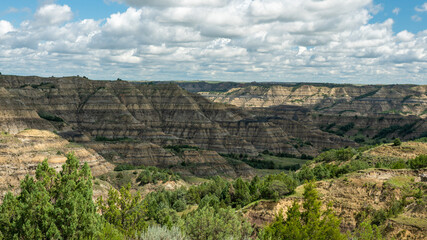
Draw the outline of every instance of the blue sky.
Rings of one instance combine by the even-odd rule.
[[[415,10],[418,7],[423,6],[421,5],[427,1],[421,0],[384,0],[380,1],[373,1],[377,4],[380,4],[382,9],[374,16],[371,22],[382,22],[391,17],[395,22],[392,29],[396,32],[407,30],[414,33],[425,30],[427,27],[427,12],[419,12]],[[414,20],[412,16],[418,16],[421,20],[418,21],[418,19]]]
[[[117,12],[123,12],[127,9],[128,5],[112,1],[104,0],[71,0],[46,1],[24,0],[2,0],[0,3],[0,10],[1,8],[0,18],[11,22],[15,25],[19,25],[21,21],[31,18],[33,12],[44,3],[55,2],[61,5],[66,4],[71,7],[76,14],[76,19],[104,19]],[[377,14],[372,17],[371,23],[384,21],[389,18],[392,18],[395,22],[392,29],[397,32],[405,30],[415,33],[426,29],[427,23],[427,12],[421,13],[416,11],[415,8],[421,6],[426,0],[375,0],[374,3],[380,6]],[[420,17],[421,21],[415,21],[411,18],[415,15]],[[392,11],[396,9],[399,9],[397,14]],[[12,9],[21,10],[16,12]]]
[[[164,80],[182,80],[285,81],[372,83],[414,83],[427,84],[427,1],[423,0],[322,0],[181,0],[71,0],[1,0],[0,5],[0,71],[4,74],[54,76],[73,75],[86,75],[93,79]]]
[[[121,4],[116,2],[100,0],[74,0],[68,1],[64,0],[52,1],[23,0],[2,0],[0,3],[0,10],[1,8],[0,18],[11,22],[15,25],[19,25],[21,21],[31,18],[33,13],[42,5],[48,3],[55,3],[61,5],[65,4],[71,7],[75,13],[75,20],[92,19],[104,19],[110,16],[111,14],[124,11],[128,8],[125,4]]]

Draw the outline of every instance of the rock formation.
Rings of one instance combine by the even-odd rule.
[[[50,166],[59,172],[66,159],[66,154],[72,153],[80,159],[80,163],[87,162],[91,168],[93,176],[98,176],[113,170],[114,166],[93,150],[84,147],[75,143],[71,143],[57,135],[51,132],[43,130],[33,130],[22,131],[14,135],[3,133],[0,136],[0,200],[7,191],[15,191],[19,188],[20,182],[27,174],[34,175],[38,164],[47,159]]]
[[[427,136],[427,85],[360,85],[318,84],[266,83],[248,83],[244,84],[230,83],[180,82],[180,86],[198,93],[215,102],[231,104],[249,111],[258,116],[273,118],[279,117],[284,119],[280,125],[285,128],[288,134],[293,128],[301,133],[292,132],[292,136],[307,140],[306,131],[302,131],[300,126],[295,128],[292,120],[302,123],[307,127],[324,130],[335,135],[351,137],[360,141],[375,138],[392,138],[399,137],[406,140]],[[315,137],[310,136],[311,142],[316,142]],[[323,147],[330,148],[327,140]],[[319,142],[325,142],[323,137]],[[337,142],[336,138],[331,142]]]
[[[29,125],[33,128],[57,130],[60,135],[78,141],[90,141],[98,137],[109,139],[135,139],[139,142],[156,144],[162,146],[187,144],[222,153],[231,153],[255,155],[262,151],[267,150],[278,153],[284,152],[296,155],[318,153],[321,149],[317,144],[307,149],[297,149],[295,143],[299,140],[299,136],[292,135],[275,122],[259,118],[253,114],[241,109],[225,104],[212,103],[199,95],[187,91],[172,83],[161,84],[133,83],[122,81],[92,81],[85,78],[75,77],[51,78],[8,76],[2,75],[0,79],[0,86],[9,98],[14,99],[17,103],[12,103],[7,107],[21,111],[27,111],[32,118],[25,118],[23,124],[11,126],[0,120],[3,131],[16,132]],[[335,136],[334,143],[330,142],[329,147],[355,146],[354,142]],[[327,142],[331,135],[318,131],[314,137],[322,142]],[[295,122],[296,128],[304,132],[304,138],[309,139],[312,131]],[[137,143],[128,143],[129,150],[138,148],[129,146]],[[47,120],[43,121],[35,113]],[[171,159],[170,165],[176,161]]]

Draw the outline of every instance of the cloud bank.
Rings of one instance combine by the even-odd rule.
[[[32,19],[22,22],[20,26],[15,26],[4,20],[0,20],[0,71],[6,73],[48,75],[84,75],[97,79],[162,80],[195,79],[247,81],[298,81],[376,83],[427,83],[427,30],[416,33],[405,31],[393,33],[393,19],[388,19],[381,23],[369,23],[370,19],[379,9],[369,0],[302,0],[298,1],[286,0],[114,0],[130,6],[126,11],[113,14],[105,19],[96,19],[73,20],[73,13],[69,6],[53,4],[44,5],[36,11]]]

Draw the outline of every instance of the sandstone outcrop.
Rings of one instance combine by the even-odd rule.
[[[187,91],[172,83],[161,84],[133,83],[122,81],[93,81],[79,77],[49,78],[9,76],[1,75],[0,80],[0,85],[10,98],[17,100],[22,104],[10,104],[10,108],[30,111],[35,126],[40,121],[40,129],[56,129],[60,135],[74,140],[88,143],[97,137],[112,139],[122,139],[126,138],[135,139],[139,142],[150,143],[161,146],[186,144],[223,153],[247,154],[253,156],[264,150],[279,153],[287,153],[295,155],[307,154],[313,155],[319,152],[324,146],[314,144],[309,147],[298,148],[296,143],[300,137],[291,134],[304,132],[304,139],[309,139],[312,135],[310,130],[295,122],[293,128],[299,130],[292,133],[283,127],[272,121],[268,121],[244,110],[225,104],[213,103],[201,96]],[[326,133],[317,131],[312,142],[329,142],[328,147],[339,147],[354,145],[353,142],[336,137],[333,142],[326,140],[332,137]],[[15,130],[22,130],[26,125],[21,127],[15,126]],[[48,120],[40,119],[35,113]],[[135,156],[139,153],[128,153]],[[5,132],[12,128],[4,128]],[[170,164],[176,164],[173,159]],[[133,143],[128,146],[132,148]]]
[[[241,84],[241,86],[228,86],[229,88],[224,87],[219,91],[213,91],[205,90],[210,88],[206,83],[197,88],[193,86],[197,83],[179,83],[182,87],[195,90],[202,95],[215,102],[228,103],[240,107],[248,108],[261,107],[269,107],[283,105],[290,105],[301,106],[316,110],[323,113],[329,113],[340,114],[344,113],[352,115],[366,116],[374,113],[378,114],[383,113],[394,113],[404,115],[413,115],[423,117],[427,117],[426,107],[427,103],[427,85],[368,85],[360,86],[356,85],[322,84],[305,84],[257,83]]]
[[[51,132],[43,130],[36,130],[32,129],[22,131],[14,135],[2,133],[0,136],[0,200],[7,191],[16,191],[19,187],[20,181],[27,175],[34,175],[37,165],[45,159],[47,159],[50,166],[60,172],[62,165],[66,162],[66,153],[72,153],[79,159],[81,163],[87,162],[91,168],[93,176],[99,176],[113,170],[114,166],[106,161],[104,158],[91,149],[88,149],[75,143],[71,143],[57,135]]]
[[[252,177],[255,175],[252,168],[245,163],[231,164],[224,158],[214,151],[202,150],[186,150],[180,155],[183,160],[182,164],[185,168],[179,166],[174,169],[180,172],[185,174],[189,173],[198,176],[205,176],[209,177],[220,176],[225,176],[230,178],[236,178],[240,176],[245,177]]]
[[[179,82],[180,86],[187,89],[198,93],[215,102],[231,104],[249,111],[257,116],[275,118],[279,117],[284,119],[280,125],[285,128],[288,134],[294,129],[299,132],[294,131],[290,134],[300,139],[306,140],[309,134],[298,125],[297,129],[290,119],[316,130],[320,129],[335,135],[351,137],[360,141],[375,138],[399,138],[407,140],[427,136],[427,124],[426,120],[427,114],[427,85],[371,85],[319,84],[265,83],[217,83],[195,82]],[[312,142],[322,143],[323,147],[329,148],[333,147],[323,136],[320,141],[314,136],[309,136]],[[352,146],[351,141],[342,145]],[[340,142],[338,138],[331,142]]]

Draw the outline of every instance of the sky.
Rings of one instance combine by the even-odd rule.
[[[421,0],[204,0],[31,0],[0,0],[0,70],[1,74],[51,76],[86,76],[92,79],[113,80],[119,78],[126,80],[185,80],[283,82],[321,82],[367,84],[427,84],[427,0]]]

